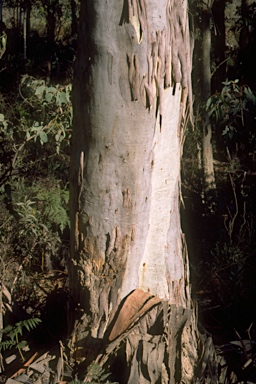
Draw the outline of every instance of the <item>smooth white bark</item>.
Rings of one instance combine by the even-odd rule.
[[[186,255],[182,246],[182,235],[180,225],[179,203],[180,161],[184,111],[190,89],[190,50],[186,2],[159,0],[129,2],[122,4],[113,0],[103,1],[99,0],[82,3],[81,17],[86,17],[85,29],[81,29],[79,45],[80,49],[76,67],[77,74],[74,89],[74,121],[73,150],[71,166],[71,196],[72,228],[74,235],[72,240],[71,291],[76,301],[83,302],[88,289],[90,305],[93,311],[99,310],[99,314],[95,317],[93,335],[101,335],[113,315],[113,311],[123,298],[136,288],[140,288],[172,303],[186,307],[190,301],[188,283]]]

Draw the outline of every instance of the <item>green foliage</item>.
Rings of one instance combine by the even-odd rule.
[[[62,233],[66,227],[69,227],[69,217],[67,211],[68,204],[69,200],[69,191],[66,189],[61,189],[57,184],[57,187],[50,190],[39,189],[39,190],[35,197],[38,203],[42,205],[41,213],[43,216],[42,221],[48,224],[48,226],[59,228]]]
[[[9,325],[4,328],[0,331],[0,335],[2,336],[4,335],[6,340],[2,341],[0,341],[0,352],[2,348],[3,350],[10,349],[13,347],[17,348],[22,359],[24,361],[24,357],[22,353],[22,349],[28,344],[25,340],[19,340],[19,336],[23,336],[23,332],[24,328],[29,332],[37,326],[41,321],[39,318],[29,318],[31,319],[24,320],[19,322],[14,325]]]
[[[44,81],[27,76],[23,76],[19,88],[19,94],[15,97],[11,95],[7,96],[0,94],[1,107],[0,122],[0,138],[2,142],[0,149],[0,165],[1,169],[0,184],[0,250],[6,272],[3,278],[6,285],[21,300],[22,296],[18,293],[20,285],[24,284],[28,287],[31,281],[37,274],[55,269],[61,269],[65,266],[64,259],[69,243],[69,218],[68,211],[69,189],[69,158],[72,112],[72,107],[70,99],[71,85],[59,86],[47,86]]]
[[[68,171],[69,153],[72,117],[72,106],[70,98],[71,90],[71,85],[63,86],[47,87],[44,81],[35,79],[28,76],[24,76],[21,81],[20,88],[20,98],[12,100],[4,99],[2,104],[3,112],[0,116],[0,135],[3,144],[0,149],[1,169],[3,175],[0,179],[0,186],[6,182],[10,177],[13,179],[23,175],[27,177],[33,174],[33,179],[38,174],[54,174],[62,180],[64,175],[67,184],[69,178]]]
[[[245,126],[245,113],[248,112],[250,107],[256,105],[256,97],[249,87],[245,85],[240,86],[238,78],[237,80],[223,82],[223,87],[221,92],[215,94],[209,98],[206,104],[206,108],[208,111],[210,117],[214,115],[216,122],[220,124],[222,128],[222,135],[226,137],[231,140],[235,136],[241,133],[241,129]]]
[[[23,129],[26,135],[26,141],[30,141],[32,139],[35,141],[39,140],[41,144],[47,143],[50,137],[55,140],[56,148],[56,152],[59,154],[62,141],[70,139],[70,129],[72,122],[72,106],[70,98],[71,92],[71,85],[61,86],[47,86],[44,80],[38,80],[26,75],[21,79],[20,89],[20,93],[24,101],[21,105],[19,110],[21,117],[30,116],[27,120],[23,118]],[[32,105],[33,110],[30,109]]]
[[[214,286],[214,293],[211,294],[211,306],[220,305],[224,311],[229,311],[232,306],[234,311],[238,303],[243,302],[245,298],[252,297],[253,280],[250,276],[249,269],[254,267],[250,243],[250,239],[248,239],[248,234],[241,234],[233,241],[218,241],[210,252],[210,257],[201,260],[199,264],[199,269],[201,278],[199,288],[211,291]],[[233,312],[233,321],[237,321],[240,316],[238,312]]]
[[[1,227],[0,240],[2,244],[10,244],[9,255],[9,259],[15,258],[16,260],[29,265],[32,271],[39,271],[44,269],[47,265],[47,260],[56,258],[58,250],[61,246],[61,240],[60,236],[69,225],[69,219],[67,211],[68,203],[68,190],[60,188],[58,184],[52,184],[50,188],[46,190],[40,183],[30,186],[26,185],[24,181],[20,180],[20,183],[13,183],[12,188],[12,207],[13,211],[11,215],[9,211],[5,213],[6,224]]]
[[[13,237],[20,243],[18,249],[15,246],[14,249],[21,255],[28,255],[33,249],[38,256],[33,255],[33,264],[40,266],[40,259],[46,253],[54,255],[60,241],[59,235],[69,226],[69,219],[67,211],[69,195],[68,189],[61,189],[57,183],[52,183],[49,189],[44,189],[44,186],[39,183],[29,186],[27,186],[23,179],[19,184],[13,184],[13,212],[19,216],[12,216],[12,221],[16,223],[13,233]]]
[[[255,295],[255,248],[256,240],[254,227],[256,207],[255,192],[255,182],[256,160],[255,154],[256,144],[255,124],[256,112],[256,95],[253,89],[236,79],[225,81],[221,90],[210,97],[205,106],[209,114],[213,130],[214,168],[217,186],[216,195],[216,210],[212,216],[205,214],[207,202],[200,195],[200,147],[197,154],[197,144],[200,140],[197,123],[204,116],[195,116],[195,132],[189,132],[184,146],[184,156],[182,161],[183,195],[188,216],[184,220],[184,226],[186,225],[190,256],[192,265],[192,277],[194,281],[200,305],[206,317],[215,324],[215,309],[225,314],[230,320],[230,328],[235,324],[241,326],[243,314],[242,310],[253,303]],[[249,323],[251,314],[244,321]]]
[[[116,382],[112,382],[108,380],[107,380],[110,375],[110,373],[105,373],[105,371],[98,363],[92,362],[88,368],[88,369],[86,377],[86,381],[75,380],[70,382],[70,384],[80,384],[84,383],[91,384],[119,384]]]

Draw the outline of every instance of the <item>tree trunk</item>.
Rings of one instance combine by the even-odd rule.
[[[213,0],[209,0],[206,2],[194,2],[192,12],[194,16],[195,26],[195,30],[198,36],[195,42],[195,53],[193,59],[194,63],[193,68],[193,89],[196,96],[194,106],[198,117],[197,122],[202,138],[199,147],[199,151],[202,151],[202,192],[203,202],[207,201],[207,210],[211,204],[211,199],[216,193],[216,187],[213,160],[212,133],[212,128],[209,119],[208,113],[205,106],[208,99],[211,95],[211,19],[212,15],[211,11]],[[198,30],[201,33],[198,35]]]
[[[223,86],[222,82],[226,80],[227,75],[227,71],[226,44],[226,36],[225,15],[226,3],[221,0],[215,0],[212,5],[212,9],[214,28],[214,35],[212,41],[213,61],[214,59],[215,68],[212,74],[211,89],[212,94],[217,91],[221,91]]]
[[[2,17],[2,15],[3,11],[2,13],[3,9],[3,0],[0,0],[0,19],[1,23],[3,19]]]
[[[77,0],[71,0],[71,35],[73,36],[77,34],[78,20],[78,15],[77,17],[78,9],[77,11],[78,7]]]
[[[186,1],[174,0],[144,0],[117,2],[113,0],[88,0],[81,3],[80,26],[74,86],[74,125],[71,162],[71,256],[69,262],[70,292],[70,315],[71,345],[74,351],[73,358],[82,362],[85,369],[93,359],[105,366],[111,365],[112,376],[121,383],[189,383],[195,380],[199,336],[190,294],[188,261],[184,237],[181,231],[179,206],[180,188],[180,165],[185,121],[188,114],[187,101],[191,96],[191,50]]]
[[[211,95],[211,29],[210,25],[211,15],[211,4],[212,0],[210,0],[207,5],[202,5],[202,73],[201,71],[202,102],[205,103]],[[216,189],[214,170],[213,159],[212,136],[212,129],[208,114],[206,111],[203,116],[203,135],[202,146],[203,154],[204,176],[204,180],[205,190],[206,194]]]
[[[32,5],[30,0],[26,0],[24,4],[24,11],[26,15],[26,19],[24,19],[24,24],[25,22],[24,29],[24,55],[25,61],[29,56],[31,48],[29,46],[30,37],[31,27],[31,13]],[[25,37],[26,35],[26,39]]]

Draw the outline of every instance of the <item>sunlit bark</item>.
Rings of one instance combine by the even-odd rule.
[[[198,336],[190,294],[188,263],[184,237],[181,231],[179,207],[180,187],[180,165],[185,121],[189,113],[188,102],[191,98],[191,55],[187,3],[179,0],[131,1],[118,2],[114,1],[88,0],[82,2],[80,27],[74,89],[74,126],[71,163],[71,230],[72,236],[71,257],[69,263],[72,314],[77,314],[76,318],[70,319],[73,329],[72,340],[75,351],[74,358],[78,359],[78,345],[83,345],[85,366],[95,359],[105,365],[112,363],[112,371],[116,370],[114,354],[119,354],[118,382],[135,383],[164,383],[191,382],[195,375]]]

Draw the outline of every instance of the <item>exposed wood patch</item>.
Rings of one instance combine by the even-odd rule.
[[[109,341],[113,341],[115,339],[119,336],[131,326],[143,315],[150,309],[162,301],[158,298],[153,296],[139,289],[134,290],[127,298],[124,303],[120,311],[112,329],[109,336]]]
[[[128,187],[127,189],[122,191],[123,199],[123,207],[126,208],[131,208],[132,206],[132,200],[131,193]]]

